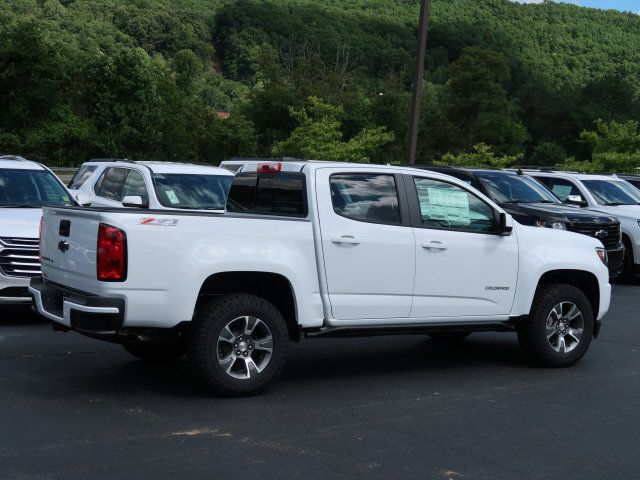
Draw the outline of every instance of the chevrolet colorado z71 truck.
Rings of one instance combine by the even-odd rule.
[[[42,278],[32,280],[30,289],[39,312],[53,321],[55,327],[118,343],[138,358],[167,360],[187,354],[193,372],[212,391],[226,395],[249,395],[264,390],[282,371],[289,342],[311,337],[352,336],[391,334],[428,334],[438,339],[457,340],[474,331],[515,331],[524,350],[545,367],[564,367],[582,358],[609,307],[610,289],[605,250],[599,240],[570,232],[523,226],[514,221],[498,205],[463,181],[439,173],[399,167],[340,163],[290,162],[245,165],[233,181],[225,214],[149,210],[46,208],[41,231]]]

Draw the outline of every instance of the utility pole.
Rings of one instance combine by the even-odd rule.
[[[430,0],[421,0],[420,16],[418,32],[418,40],[416,62],[414,74],[409,129],[407,155],[407,162],[415,165],[416,157],[418,128],[420,119],[420,111],[422,96],[422,86],[424,75],[424,66],[426,50],[426,46],[430,7]]]

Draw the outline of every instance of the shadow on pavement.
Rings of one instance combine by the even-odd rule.
[[[305,389],[318,382],[329,380],[338,382],[348,379],[367,381],[372,376],[397,376],[400,380],[409,375],[440,375],[457,369],[471,375],[479,368],[526,369],[535,369],[523,356],[513,334],[479,334],[457,344],[447,344],[423,337],[380,337],[373,339],[328,339],[307,341],[291,348],[288,362],[275,388],[303,385]],[[136,391],[143,393],[149,390],[165,395],[180,397],[208,397],[207,392],[203,391],[190,374],[188,364],[185,359],[175,363],[159,364],[148,364],[127,355],[123,350],[123,358],[116,351],[107,356],[101,355],[100,364],[96,367],[83,362],[65,382],[70,382],[67,386],[84,393],[111,395],[120,391],[129,394]]]
[[[18,326],[28,324],[44,324],[48,322],[48,320],[40,315],[32,309],[30,305],[20,306],[6,306],[2,305],[0,308],[0,328],[4,326]]]

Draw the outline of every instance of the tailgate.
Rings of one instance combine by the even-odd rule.
[[[41,236],[42,274],[45,279],[82,292],[97,293],[96,255],[98,228],[100,220],[100,212],[86,208],[44,208]]]

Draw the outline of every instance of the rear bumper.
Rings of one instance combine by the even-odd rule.
[[[116,338],[124,322],[125,303],[123,299],[99,297],[81,292],[71,291],[57,285],[45,282],[40,278],[33,278],[29,287],[29,291],[33,298],[34,306],[40,314],[65,328],[75,330],[85,335],[103,339]]]

